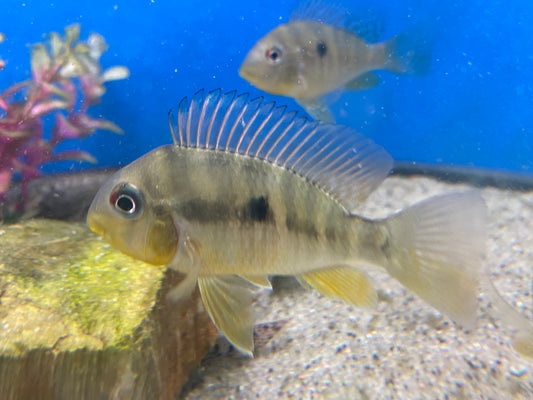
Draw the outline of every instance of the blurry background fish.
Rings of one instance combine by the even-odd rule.
[[[379,84],[370,90],[345,92],[330,106],[336,122],[354,128],[384,146],[396,160],[473,166],[527,172],[533,171],[533,70],[529,43],[533,33],[533,3],[474,0],[466,2],[446,2],[434,0],[404,0],[392,1],[345,0],[352,15],[350,25],[363,13],[361,20],[377,28],[377,37],[370,38],[363,28],[355,29],[357,35],[372,43],[384,42],[427,21],[428,35],[434,38],[430,69],[425,76],[414,76],[378,71]],[[100,165],[127,164],[169,139],[165,114],[182,96],[195,92],[201,87],[229,90],[250,91],[252,96],[265,94],[238,76],[238,71],[247,53],[260,38],[281,24],[288,22],[297,0],[246,0],[187,2],[149,1],[132,3],[127,0],[82,2],[73,6],[72,2],[58,1],[52,6],[46,2],[21,2],[17,0],[2,0],[2,32],[7,38],[0,46],[0,57],[7,62],[0,74],[0,85],[5,88],[32,76],[28,64],[28,45],[41,41],[43,32],[58,31],[73,23],[80,23],[86,30],[101,33],[112,49],[101,58],[103,66],[128,65],[132,77],[126,82],[110,82],[101,104],[95,108],[95,114],[108,115],[124,130],[125,136],[107,135],[103,132],[80,142],[67,143],[57,151],[70,147],[85,150],[96,156]],[[297,109],[294,100],[270,95],[271,99]],[[75,162],[61,165],[62,170],[84,167]],[[60,167],[49,165],[47,171]]]
[[[313,118],[325,122],[334,122],[334,117],[329,109],[324,96],[335,91],[368,89],[378,85],[378,78],[372,71],[381,69],[400,74],[422,74],[427,72],[431,61],[431,38],[421,27],[409,30],[386,41],[378,43],[369,43],[379,39],[379,32],[381,25],[375,16],[352,15],[349,10],[339,6],[315,0],[307,1],[302,3],[290,18],[289,23],[281,24],[258,41],[248,53],[239,70],[241,76],[255,86],[269,93],[282,95],[294,98]]]

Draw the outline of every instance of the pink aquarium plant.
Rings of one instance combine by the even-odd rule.
[[[68,159],[95,162],[94,157],[88,153],[80,150],[70,150],[54,153],[54,148],[64,140],[85,137],[93,133],[96,129],[103,129],[121,133],[121,129],[110,121],[91,117],[87,114],[89,107],[98,103],[105,92],[104,82],[108,81],[127,78],[130,74],[126,67],[118,66],[102,71],[99,60],[101,56],[108,48],[102,35],[93,32],[85,42],[79,40],[80,24],[74,24],[65,28],[65,38],[56,33],[50,33],[46,42],[32,45],[31,56],[31,64],[32,78],[14,85],[0,94],[0,204],[6,201],[6,194],[14,176],[20,174],[22,198],[15,208],[22,210],[24,206],[27,184],[33,178],[40,175],[39,167],[48,162]],[[43,118],[53,114],[54,123],[50,135],[44,135]],[[7,65],[0,57],[0,71]],[[4,35],[0,33],[0,44],[4,39]]]

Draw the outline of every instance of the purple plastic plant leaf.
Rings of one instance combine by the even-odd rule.
[[[74,125],[65,118],[63,114],[57,113],[56,116],[56,121],[55,125],[53,129],[53,142],[58,143],[65,139],[77,138],[81,136],[80,128]]]
[[[26,137],[29,137],[33,135],[33,130],[31,129],[22,129],[19,127],[18,129],[9,127],[5,127],[4,129],[0,123],[0,136],[5,137],[3,138],[18,139]]]
[[[90,106],[98,103],[106,90],[104,83],[111,80],[122,79],[129,77],[129,70],[124,67],[112,67],[103,72],[99,61],[100,57],[107,49],[105,41],[99,34],[91,34],[86,42],[79,40],[80,24],[66,26],[64,37],[52,32],[47,41],[31,47],[31,65],[32,79],[17,83],[13,85],[0,94],[0,200],[4,197],[14,173],[20,173],[22,177],[22,189],[23,199],[18,205],[23,208],[28,199],[25,189],[29,181],[40,174],[39,167],[47,162],[71,159],[95,163],[96,159],[89,153],[79,150],[69,150],[53,154],[56,145],[65,140],[85,137],[100,129],[121,133],[121,129],[110,121],[92,118],[87,115],[87,111]],[[52,130],[52,137],[48,141],[43,138],[43,117],[50,114],[55,114],[55,123]],[[0,69],[5,65],[0,59]],[[74,81],[77,77],[79,84]]]
[[[65,101],[59,100],[47,100],[49,101],[42,102],[34,105],[31,109],[29,115],[30,118],[37,118],[54,111],[61,109],[65,109],[69,107],[69,103]]]
[[[24,150],[22,154],[22,158],[25,165],[33,169],[38,167],[46,162],[51,158],[52,150],[52,146],[47,142],[43,140],[37,140],[31,142]]]
[[[31,54],[31,68],[34,81],[38,83],[46,81],[45,77],[52,67],[52,61],[44,45],[42,44],[37,44],[32,47]]]
[[[78,150],[66,150],[52,156],[50,160],[53,161],[71,160],[84,161],[91,163],[96,164],[97,162],[96,158],[89,153],[84,151]]]
[[[82,135],[85,136],[90,134],[98,129],[108,130],[120,134],[124,133],[119,127],[110,121],[102,119],[97,119],[89,117],[85,114],[77,113],[78,114],[73,114],[69,117],[69,121],[80,129]]]
[[[73,82],[69,80],[61,80],[60,83],[61,87],[59,87],[55,84],[51,83],[43,82],[40,87],[42,94],[48,95],[49,94],[53,94],[58,96],[65,100],[67,100],[70,102],[72,97],[75,96],[75,90],[76,92],[75,86]]]
[[[69,106],[68,108],[69,110],[73,109],[76,103],[77,99],[77,95],[76,86],[71,80],[64,79],[59,82],[61,86],[61,92],[65,95],[64,99],[68,101],[69,102]]]
[[[81,83],[81,87],[83,94],[85,98],[84,101],[91,105],[97,104],[100,100],[100,99],[104,94],[106,89],[102,84],[100,77],[96,75],[87,74],[79,77]]]
[[[11,182],[12,175],[12,171],[6,170],[2,171],[0,171],[0,195],[6,193],[8,189]]]
[[[29,168],[24,168],[22,171],[23,179],[23,183],[25,184],[30,180],[38,177],[41,176],[41,172],[37,169],[32,167],[27,167]]]

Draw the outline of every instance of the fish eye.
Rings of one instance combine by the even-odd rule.
[[[113,190],[109,200],[112,206],[121,214],[127,217],[138,217],[142,214],[143,208],[143,197],[141,191],[133,185],[128,183],[120,183]]]
[[[283,52],[281,48],[277,46],[272,46],[272,47],[266,50],[265,55],[266,57],[270,62],[275,64],[280,62],[282,58],[283,54]]]

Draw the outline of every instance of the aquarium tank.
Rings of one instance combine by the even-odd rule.
[[[533,5],[528,2],[472,1],[468,2],[343,0],[174,2],[166,0],[69,2],[2,1],[0,26],[0,397],[8,399],[112,399],[303,398],[307,399],[466,398],[533,398],[533,51]]]

